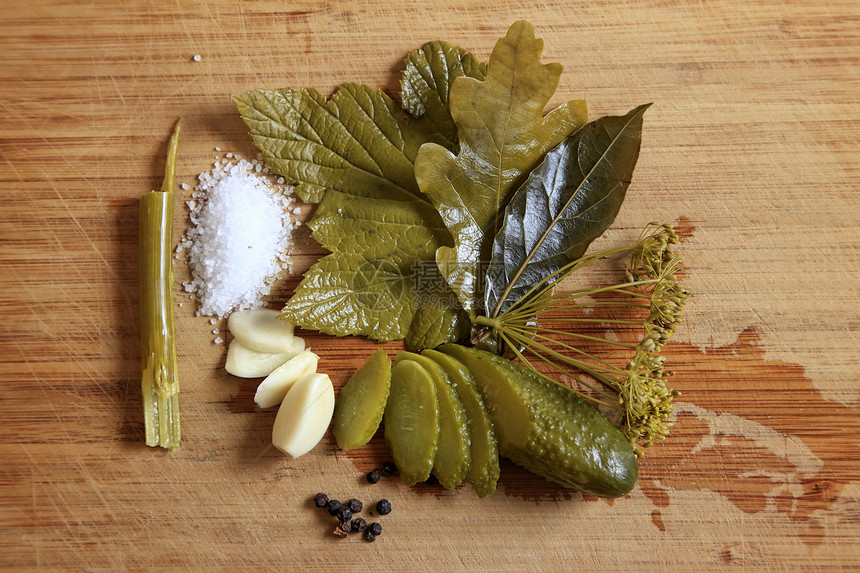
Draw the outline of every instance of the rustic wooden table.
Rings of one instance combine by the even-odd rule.
[[[13,569],[259,568],[297,570],[594,570],[755,568],[825,570],[860,568],[860,385],[860,246],[860,144],[860,11],[853,1],[663,3],[623,2],[325,1],[2,1],[0,5],[0,265],[0,568]],[[159,185],[166,138],[177,116],[185,117],[178,180],[191,184],[221,150],[249,155],[254,150],[229,94],[259,87],[312,86],[326,93],[349,80],[396,92],[402,57],[428,40],[445,39],[485,58],[512,21],[531,20],[546,44],[544,57],[566,66],[554,103],[583,96],[596,118],[651,100],[640,161],[626,204],[602,244],[621,244],[651,219],[675,222],[682,232],[689,288],[688,321],[667,349],[681,396],[674,435],[641,461],[642,484],[627,497],[607,502],[553,486],[505,463],[497,494],[480,501],[470,489],[407,488],[394,481],[368,486],[360,476],[387,458],[380,441],[353,456],[340,453],[329,435],[313,453],[291,461],[268,446],[274,412],[254,410],[254,381],[239,381],[224,373],[224,346],[214,344],[208,317],[194,317],[194,303],[176,289],[182,385],[183,448],[170,453],[144,446],[139,377],[136,247],[138,197]],[[377,544],[337,540],[308,500],[319,489],[342,497],[389,498],[396,505]],[[372,349],[371,342],[306,334],[338,386]],[[300,273],[321,254],[305,232],[294,264]],[[274,307],[286,300],[298,278],[284,277],[270,301]],[[177,236],[188,226],[184,210],[177,209]]]

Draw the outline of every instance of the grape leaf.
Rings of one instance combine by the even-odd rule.
[[[419,310],[430,307],[426,299],[433,291],[433,277],[427,277],[428,272],[438,276],[432,257],[445,230],[438,222],[432,207],[427,203],[382,199],[368,200],[329,189],[318,206],[316,214],[309,225],[313,230],[313,235],[323,247],[332,251],[311,267],[282,311],[284,316],[297,325],[339,336],[352,334],[369,336],[378,341],[390,341],[410,336],[419,342],[432,326],[415,318]],[[452,323],[456,315],[441,308],[435,315],[435,323]],[[453,323],[449,331],[437,333],[446,340],[453,330]],[[440,276],[435,285],[445,286]]]
[[[413,161],[419,147],[435,135],[410,122],[391,99],[381,91],[357,84],[344,84],[328,101],[314,89],[257,90],[232,96],[243,119],[250,130],[253,141],[272,170],[297,183],[296,192],[303,201],[313,203],[320,201],[326,189],[334,189],[351,195],[374,198],[386,198],[410,201],[421,196],[415,183]]]
[[[453,243],[437,212],[416,185],[413,162],[420,146],[428,141],[451,146],[451,142],[436,126],[446,123],[436,102],[447,100],[449,82],[460,74],[475,73],[482,77],[481,65],[463,64],[474,59],[462,50],[438,42],[434,48],[410,59],[408,76],[437,77],[436,87],[445,94],[426,89],[411,91],[412,105],[422,105],[425,112],[421,119],[410,118],[384,92],[355,84],[344,84],[328,101],[313,89],[258,90],[232,96],[253,140],[271,169],[297,185],[296,192],[303,201],[319,204],[309,225],[317,242],[332,252],[314,264],[282,311],[282,317],[300,326],[335,335],[360,334],[381,341],[407,338],[407,343],[434,346],[460,335],[463,315],[448,301],[456,300],[440,274],[434,260],[436,249]]]
[[[640,150],[643,115],[650,103],[634,109],[624,116],[602,117],[576,132],[551,151],[517,191],[505,209],[502,226],[494,241],[492,260],[486,276],[485,306],[489,316],[496,316],[526,295],[534,285],[584,254],[589,244],[609,227],[618,213],[630,183]]]
[[[562,68],[559,63],[540,64],[543,41],[535,38],[533,26],[523,21],[513,24],[505,37],[498,41],[491,55],[484,80],[463,77],[453,80],[449,97],[451,115],[457,127],[460,149],[456,155],[441,145],[430,143],[421,146],[415,161],[415,174],[420,188],[432,201],[454,239],[454,247],[442,246],[437,249],[435,260],[466,311],[473,319],[483,305],[479,284],[480,262],[489,260],[498,217],[513,192],[547,152],[585,123],[587,114],[584,101],[571,101],[557,108],[543,118],[543,110],[557,87]]]

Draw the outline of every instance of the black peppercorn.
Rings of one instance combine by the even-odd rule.
[[[389,476],[396,472],[397,470],[396,466],[391,462],[384,462],[382,466],[382,475]]]
[[[339,524],[338,528],[343,534],[347,534],[351,532],[352,531],[352,527],[350,521],[346,521]]]
[[[349,508],[345,507],[341,507],[337,513],[338,520],[342,523],[349,522],[352,518],[352,513]]]
[[[352,520],[351,525],[351,530],[359,532],[364,532],[367,528],[367,524],[364,518],[357,517]]]
[[[371,484],[375,484],[379,482],[381,478],[381,475],[379,471],[373,470],[367,474],[367,481]]]
[[[335,516],[343,508],[342,503],[338,500],[333,499],[328,502],[327,508],[328,506],[328,511],[330,515]]]
[[[373,542],[376,540],[376,536],[368,530],[368,531],[365,532],[365,539],[369,542]]]
[[[392,509],[391,504],[387,499],[382,499],[376,503],[376,509],[379,515],[386,515],[390,513]]]
[[[363,508],[363,503],[357,499],[353,498],[348,501],[346,505],[353,514],[356,514],[361,512]]]
[[[382,532],[382,528],[381,524],[377,522],[373,522],[368,526],[367,531],[375,536],[379,536]]]
[[[328,496],[324,493],[317,493],[314,498],[314,502],[317,508],[321,508],[326,507],[329,502]]]

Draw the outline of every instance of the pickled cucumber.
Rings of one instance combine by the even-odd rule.
[[[447,374],[439,364],[426,357],[409,352],[399,352],[396,359],[397,363],[408,360],[416,362],[423,367],[434,381],[439,411],[439,433],[437,449],[431,472],[445,489],[453,489],[462,484],[471,467],[470,432],[465,410]]]
[[[364,446],[375,434],[381,422],[390,391],[391,375],[391,362],[384,349],[379,349],[369,357],[363,366],[358,369],[340,391],[336,404],[332,429],[339,447],[344,450],[351,450]]]
[[[471,468],[465,479],[471,484],[479,497],[485,497],[494,493],[500,473],[497,439],[489,411],[475,384],[474,377],[463,364],[451,356],[432,350],[424,350],[422,354],[440,365],[446,373],[463,405],[468,419],[471,443]]]
[[[386,444],[399,470],[401,481],[408,486],[428,479],[436,454],[439,435],[439,412],[434,381],[424,367],[414,361],[404,360],[394,365],[391,371],[391,385],[390,392],[384,412],[384,428]]]
[[[522,366],[488,352],[451,344],[440,347],[441,351],[461,361],[473,374],[494,421],[501,455],[533,472],[561,485],[586,491],[602,497],[618,497],[629,493],[638,482],[638,465],[631,446],[616,427],[598,410],[567,389],[551,383]]]

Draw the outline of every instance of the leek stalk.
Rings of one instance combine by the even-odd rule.
[[[146,445],[174,449],[180,445],[179,387],[172,292],[174,280],[172,261],[173,224],[176,158],[181,120],[177,124],[169,142],[165,175],[161,190],[148,192],[140,198],[139,244],[140,286],[142,387],[146,440]]]

